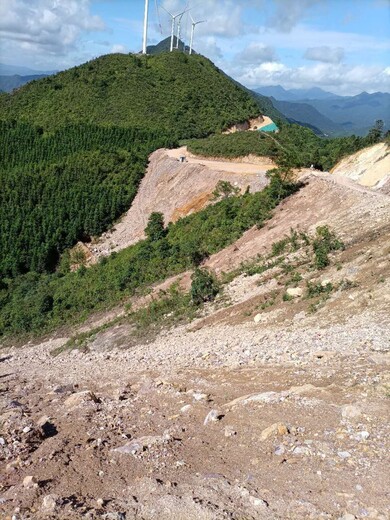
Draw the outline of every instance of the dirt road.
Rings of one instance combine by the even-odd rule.
[[[167,156],[178,160],[182,156],[186,158],[186,162],[192,164],[199,164],[213,170],[217,170],[223,172],[230,172],[240,174],[262,174],[271,169],[276,167],[275,163],[268,157],[257,157],[253,156],[238,160],[230,160],[208,159],[195,156],[189,153],[186,147],[176,148],[178,149],[166,150]]]

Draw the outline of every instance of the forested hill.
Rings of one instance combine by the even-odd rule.
[[[189,56],[178,52],[150,56],[115,54],[106,55],[76,67],[25,85],[12,94],[0,96],[0,119],[16,119],[42,126],[45,130],[57,128],[65,123],[76,122],[114,125],[167,130],[179,138],[200,137],[223,129],[234,123],[243,121],[262,112],[261,103],[256,101],[242,88],[231,81],[207,59],[198,55]]]

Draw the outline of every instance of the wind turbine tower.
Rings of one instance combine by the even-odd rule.
[[[186,12],[190,10],[188,8],[181,12],[175,15],[174,15],[168,11],[161,5],[159,6],[170,16],[172,21],[171,26],[171,37],[170,48],[170,52],[172,52],[174,47],[173,45],[174,41],[175,23],[177,18],[179,17],[178,34],[177,38],[179,38],[180,34],[180,24],[181,18],[184,14]],[[176,48],[178,48],[178,42],[177,40]]]
[[[176,49],[179,49],[179,45],[181,34],[181,21],[183,17],[183,16],[187,10],[185,10],[179,15],[177,16],[179,16],[177,28],[177,36],[176,45]]]
[[[145,0],[145,4],[144,21],[143,40],[143,54],[146,54],[147,52],[147,37],[148,21],[149,1],[150,0]]]
[[[191,15],[192,25],[191,31],[190,46],[189,52],[190,56],[192,53],[193,45],[194,33],[196,25],[201,24],[199,23],[203,23],[207,22],[205,20],[201,21],[195,22]]]

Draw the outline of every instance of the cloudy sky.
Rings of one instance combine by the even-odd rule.
[[[390,91],[390,0],[158,0],[150,0],[149,44],[156,43],[170,34],[170,23],[168,15],[159,5],[176,14],[189,5],[194,20],[208,20],[196,27],[194,47],[233,77],[249,87],[280,84],[286,88],[296,88],[318,86],[339,94],[352,95],[364,91]],[[5,64],[26,66],[39,70],[59,70],[81,63],[99,55],[114,52],[138,52],[142,47],[142,31],[144,0],[0,0],[0,61]],[[191,22],[186,14],[182,20],[183,37],[188,42]]]

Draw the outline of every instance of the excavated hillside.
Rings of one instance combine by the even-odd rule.
[[[157,211],[163,213],[166,224],[204,208],[211,200],[218,180],[226,180],[243,191],[249,186],[251,192],[262,190],[267,183],[266,172],[276,166],[269,158],[248,158],[249,162],[205,160],[189,156],[185,147],[174,150],[158,150],[151,155],[147,171],[132,205],[124,217],[115,225],[114,229],[104,234],[96,243],[91,245],[91,249],[94,255],[98,256],[122,249],[145,237],[144,232],[150,214]],[[184,162],[178,161],[181,156],[186,158]]]
[[[362,185],[367,186],[385,193],[390,193],[390,148],[388,143],[380,143],[364,149],[363,149],[339,162],[332,170],[331,173],[341,175],[352,179]]]
[[[304,186],[276,209],[273,217],[262,229],[251,228],[234,244],[207,260],[206,265],[221,275],[230,272],[216,301],[206,305],[200,316],[188,323],[170,327],[168,314],[165,326],[137,334],[127,318],[115,319],[124,309],[102,315],[82,327],[86,339],[81,350],[63,349],[69,337],[78,331],[64,330],[40,343],[4,349],[0,361],[1,452],[0,513],[5,519],[128,519],[339,520],[368,519],[386,520],[390,515],[388,457],[390,446],[389,422],[390,366],[390,196],[338,175],[311,173],[303,177]],[[328,226],[345,245],[329,255],[329,264],[319,268],[314,264],[313,245],[318,226]],[[159,150],[150,163],[163,165],[160,175],[166,174],[167,164],[180,175],[202,166],[189,162],[182,165]],[[169,193],[184,204],[182,181]],[[183,287],[188,287],[190,272],[180,276]],[[174,278],[155,288],[155,295],[173,282]],[[286,238],[283,248],[272,245]],[[173,174],[166,186],[177,183]],[[88,335],[88,329],[105,324]]]

